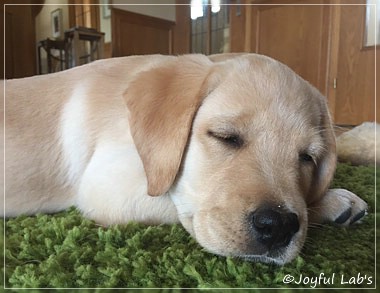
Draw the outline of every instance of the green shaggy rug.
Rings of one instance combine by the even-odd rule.
[[[344,164],[339,164],[333,185],[349,189],[358,194],[369,203],[369,214],[362,223],[346,229],[329,226],[323,226],[309,230],[307,241],[300,255],[293,262],[282,267],[216,256],[206,252],[194,241],[180,225],[145,226],[135,223],[104,228],[84,218],[73,208],[55,215],[39,215],[35,217],[20,217],[3,221],[0,226],[5,228],[4,238],[5,265],[5,287],[12,288],[176,288],[309,288],[373,288],[375,284],[375,169],[371,167],[355,167]]]

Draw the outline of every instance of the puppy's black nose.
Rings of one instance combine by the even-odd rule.
[[[295,233],[297,233],[299,229],[299,223],[298,218],[296,214],[283,211],[278,209],[263,207],[255,211],[252,216],[252,225],[254,232],[255,237],[257,241],[267,247],[268,250],[273,249],[284,247],[288,245]]]

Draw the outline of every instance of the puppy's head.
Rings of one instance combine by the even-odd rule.
[[[169,192],[177,208],[180,220],[186,229],[208,250],[217,254],[243,257],[249,259],[282,264],[292,260],[300,250],[305,240],[308,223],[307,205],[321,198],[326,191],[334,173],[336,160],[334,137],[325,101],[319,92],[284,65],[269,58],[253,54],[235,57],[219,63],[212,63],[203,56],[189,57],[180,57],[166,65],[141,74],[124,97],[129,108],[132,133],[138,150],[143,162],[148,181],[148,194],[159,195]],[[141,81],[147,83],[144,88]]]

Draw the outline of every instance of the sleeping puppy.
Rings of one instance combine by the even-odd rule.
[[[242,257],[246,259],[284,264],[296,257],[304,243],[308,224],[332,221],[346,227],[364,216],[368,205],[348,190],[328,190],[336,165],[335,139],[325,100],[318,91],[284,65],[270,58],[254,54],[242,54],[207,57],[202,55],[168,56],[135,56],[104,60],[58,73],[22,79],[5,81],[5,217],[12,217],[22,214],[53,213],[75,205],[87,217],[105,225],[135,221],[152,224],[181,222],[203,247],[216,254]]]

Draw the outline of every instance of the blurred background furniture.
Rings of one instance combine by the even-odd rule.
[[[67,68],[71,68],[80,65],[88,63],[103,58],[104,46],[104,33],[99,32],[95,29],[83,27],[75,27],[65,31],[65,41],[67,45],[67,49],[66,64]]]
[[[64,32],[64,40],[53,40],[48,38],[37,43],[37,46],[38,74],[42,74],[56,72],[95,61],[103,58],[104,46],[104,33],[98,31],[94,29],[83,27],[74,27]]]
[[[53,40],[48,38],[37,43],[38,74],[49,73],[60,71],[66,69],[65,60],[66,42],[61,40]],[[46,56],[47,67],[44,71],[44,67],[42,63],[43,57],[43,52],[45,52]]]

